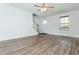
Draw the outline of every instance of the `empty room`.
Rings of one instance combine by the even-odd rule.
[[[79,3],[0,3],[0,55],[79,55]]]

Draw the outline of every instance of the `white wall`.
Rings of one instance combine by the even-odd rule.
[[[79,37],[79,10],[75,11],[73,11],[60,14],[54,15],[41,19],[40,20],[39,22],[40,26],[40,32],[48,33],[48,34],[61,35],[68,36]],[[66,16],[64,15],[69,15],[69,31],[60,31],[59,28],[59,22],[60,24],[59,19],[60,21],[59,17],[62,16]],[[45,20],[47,21],[47,24],[45,24],[41,23]]]
[[[32,28],[33,22],[33,18],[32,13],[30,13],[28,12],[15,7],[10,6],[5,4],[0,4],[0,41],[5,40],[12,39],[16,38],[29,36],[34,35],[36,34]]]

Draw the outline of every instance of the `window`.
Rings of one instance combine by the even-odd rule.
[[[43,21],[43,24],[46,24],[47,22],[48,21]]]
[[[60,18],[60,30],[63,31],[68,31],[69,29],[69,16],[63,16],[61,17]]]

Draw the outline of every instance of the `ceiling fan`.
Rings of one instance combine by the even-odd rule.
[[[41,6],[37,5],[33,5],[36,7],[37,7],[41,8],[36,11],[46,12],[48,9],[49,8],[54,8],[54,6],[49,6],[45,3],[41,3],[43,4]]]

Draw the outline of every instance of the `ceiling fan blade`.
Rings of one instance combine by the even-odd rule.
[[[40,10],[41,9],[36,10],[39,12]]]
[[[36,5],[33,6],[40,7],[42,6]]]
[[[54,8],[54,6],[47,6],[47,8]]]

